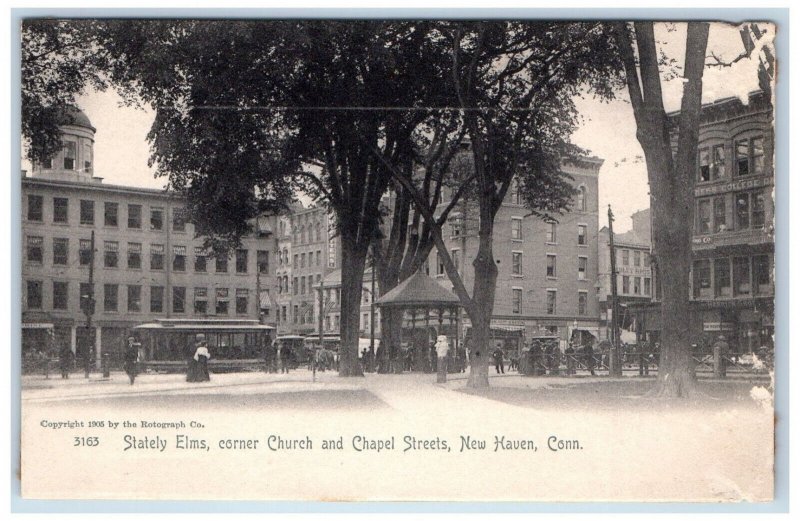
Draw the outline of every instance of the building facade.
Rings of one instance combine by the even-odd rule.
[[[584,341],[599,337],[598,266],[598,174],[603,161],[597,158],[582,158],[563,162],[563,172],[572,176],[577,193],[572,209],[556,221],[546,222],[529,214],[516,187],[512,186],[495,219],[493,241],[494,253],[499,272],[491,327],[497,343],[511,349],[521,346],[525,340],[535,336],[554,335],[565,343],[577,335]],[[471,262],[478,249],[477,213],[465,203],[451,217],[446,243],[468,291],[472,290],[474,274]],[[428,262],[427,272],[447,288],[452,289],[442,261],[434,249]],[[461,336],[468,336],[471,324],[464,315]]]
[[[737,352],[750,352],[762,346],[771,346],[774,329],[774,186],[772,106],[768,97],[761,92],[751,94],[747,106],[737,99],[724,99],[703,107],[694,193],[693,253],[691,297],[697,311],[698,327],[707,338],[723,333]]]
[[[772,106],[768,97],[760,92],[750,93],[747,105],[734,98],[723,99],[703,106],[700,126],[698,155],[693,189],[694,199],[692,230],[692,258],[689,294],[693,311],[688,325],[695,343],[709,347],[719,335],[725,336],[733,353],[752,352],[762,347],[774,348],[774,169],[773,160],[774,140]],[[656,294],[656,301],[637,310],[639,338],[657,342],[660,331],[659,302]]]
[[[244,238],[241,247],[225,258],[213,258],[184,216],[184,200],[168,191],[105,184],[92,170],[95,131],[85,114],[77,110],[62,128],[65,148],[44,165],[34,165],[31,174],[22,178],[23,284],[23,353],[43,346],[48,335],[57,348],[67,343],[80,359],[87,355],[99,361],[104,352],[119,356],[131,327],[163,318],[255,318],[276,328],[278,335],[319,335],[340,335],[341,251],[333,217],[322,207],[294,204],[282,215],[258,218],[253,236]],[[492,328],[500,341],[521,345],[521,339],[550,333],[567,342],[576,331],[599,338],[598,269],[598,173],[602,161],[593,157],[563,163],[564,172],[572,176],[578,191],[573,209],[555,222],[544,222],[529,215],[517,190],[512,188],[496,217],[494,244],[499,273]],[[477,250],[476,222],[467,205],[453,213],[446,241],[468,289],[474,281],[470,261]],[[379,334],[380,315],[373,305],[372,271],[368,266],[364,276],[359,334],[364,338]],[[448,289],[452,288],[434,249],[425,270]],[[470,321],[463,316],[459,336],[469,335]]]
[[[276,279],[278,283],[278,305],[280,309],[279,334],[310,335],[319,332],[319,287],[323,278],[340,267],[338,242],[333,232],[332,220],[324,208],[316,206],[305,208],[299,202],[291,207],[289,212],[279,217],[279,231],[278,244],[280,260],[276,268]],[[323,313],[323,321],[330,321],[334,318]]]
[[[203,248],[203,239],[195,236],[193,226],[184,217],[184,201],[167,191],[104,184],[102,178],[93,175],[93,149],[95,130],[84,113],[76,111],[68,124],[62,126],[64,149],[44,164],[33,165],[31,176],[22,177],[22,240],[23,356],[46,345],[58,348],[67,344],[80,359],[88,354],[99,361],[104,352],[119,357],[125,337],[133,326],[160,318],[198,317],[272,319],[269,291],[275,284],[270,265],[275,251],[274,218],[259,218],[254,235],[243,240],[241,247],[226,257],[215,258]]]
[[[628,312],[628,305],[650,302],[653,296],[654,288],[651,264],[651,242],[650,209],[643,209],[631,215],[632,227],[628,232],[614,234],[614,248],[618,299],[620,306],[619,315],[617,321],[621,330],[629,330],[632,335],[635,328],[635,319],[633,313]],[[611,340],[612,313],[611,258],[609,228],[605,226],[599,230],[598,251],[598,262],[600,289],[598,294],[601,326],[601,337]]]

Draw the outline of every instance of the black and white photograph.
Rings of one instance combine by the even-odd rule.
[[[228,500],[338,502],[613,502],[770,503],[775,497],[775,431],[785,419],[775,414],[776,360],[787,346],[776,341],[776,292],[777,168],[775,120],[780,67],[775,39],[782,28],[768,17],[750,20],[487,18],[291,18],[240,16],[226,16],[23,17],[19,29],[19,169],[11,175],[20,202],[11,224],[18,234],[15,314],[20,385],[20,497],[32,500]]]

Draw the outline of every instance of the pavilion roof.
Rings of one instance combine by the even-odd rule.
[[[445,307],[460,306],[460,300],[453,292],[447,289],[431,278],[419,271],[376,300],[377,306],[418,307]]]

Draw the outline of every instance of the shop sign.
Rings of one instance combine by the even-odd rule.
[[[734,331],[734,324],[727,322],[704,322],[703,326],[703,330],[707,332],[724,331]]]
[[[695,188],[695,196],[704,196],[727,192],[739,191],[771,185],[772,181],[770,177],[759,177],[761,178],[747,179],[734,182],[710,186],[699,187]]]
[[[772,238],[768,233],[760,229],[755,230],[749,230],[745,232],[733,233],[724,233],[714,236],[700,236],[691,238],[693,245],[707,246],[712,244],[716,246],[730,246],[753,245],[764,244],[773,242]]]
[[[491,326],[498,325],[505,325],[524,326],[526,321],[521,320],[507,319],[491,319]]]

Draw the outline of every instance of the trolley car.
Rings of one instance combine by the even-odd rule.
[[[211,356],[209,367],[218,370],[244,369],[250,366],[264,366],[264,348],[272,333],[273,327],[260,324],[257,320],[239,319],[158,319],[154,322],[143,324],[132,328],[132,333],[140,339],[142,345],[141,352],[142,363],[146,368],[183,370],[186,361],[193,353],[197,334],[204,334]]]

